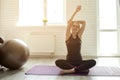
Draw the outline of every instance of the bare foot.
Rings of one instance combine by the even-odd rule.
[[[61,69],[60,74],[67,74],[74,73],[75,72],[74,67],[73,69],[66,70],[62,70]]]

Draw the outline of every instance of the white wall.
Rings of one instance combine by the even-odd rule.
[[[118,7],[118,34],[119,38],[118,40],[119,42],[118,41],[119,45],[119,49],[118,53],[120,53],[120,0],[119,0]]]
[[[43,28],[37,27],[21,27],[16,26],[16,24],[18,20],[18,13],[19,9],[18,4],[18,0],[1,0],[0,7],[0,36],[4,37],[5,40],[13,39],[14,38],[18,38],[24,40],[25,35],[26,35],[32,32],[38,32],[42,34],[46,34],[47,33],[56,35],[56,50],[55,54],[58,55],[65,55],[67,54],[65,42],[65,26],[61,26],[57,27],[58,26],[52,27]],[[67,12],[67,19],[71,16],[74,10],[78,4],[81,4],[82,6],[82,11],[76,17],[76,19],[85,19],[87,22],[86,29],[83,35],[82,48],[82,54],[85,55],[91,55],[89,56],[96,55],[97,53],[97,36],[96,27],[97,19],[96,4],[96,0],[67,0],[66,5],[67,3],[66,10],[67,8],[66,14]]]
[[[1,27],[1,0],[0,1],[0,29]],[[0,32],[0,34],[1,34],[1,33]]]

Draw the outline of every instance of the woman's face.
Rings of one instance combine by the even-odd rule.
[[[78,22],[74,22],[71,30],[72,30],[72,33],[77,33],[79,29],[79,23]]]

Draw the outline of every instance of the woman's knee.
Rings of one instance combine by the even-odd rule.
[[[59,59],[55,61],[56,66],[62,65],[61,64],[61,62],[65,61],[63,59]]]
[[[96,65],[96,61],[93,59],[89,59],[91,60],[85,60],[84,59],[83,64],[87,66],[92,67]]]
[[[59,64],[59,60],[56,60],[55,63],[57,66]]]
[[[93,58],[91,61],[90,59],[90,64],[93,66],[97,65],[96,64],[96,62]]]

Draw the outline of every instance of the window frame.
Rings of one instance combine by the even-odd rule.
[[[120,56],[119,51],[120,53],[120,40],[119,42],[120,39],[119,34],[120,36],[120,32],[119,23],[118,23],[120,19],[118,19],[118,15],[119,16],[120,16],[120,15],[117,14],[119,14],[120,8],[119,10],[120,7],[119,2],[120,0],[116,0],[116,6],[117,10],[116,14],[117,12],[116,17],[117,15],[116,24],[117,24],[116,27],[117,25],[116,29],[100,29],[100,25],[99,20],[100,19],[99,14],[99,0],[97,2],[98,11],[97,9],[97,55],[100,56]],[[117,53],[114,53],[114,55],[112,54],[108,55],[104,55],[100,53],[100,32],[117,32],[117,44],[118,42],[117,49]]]

